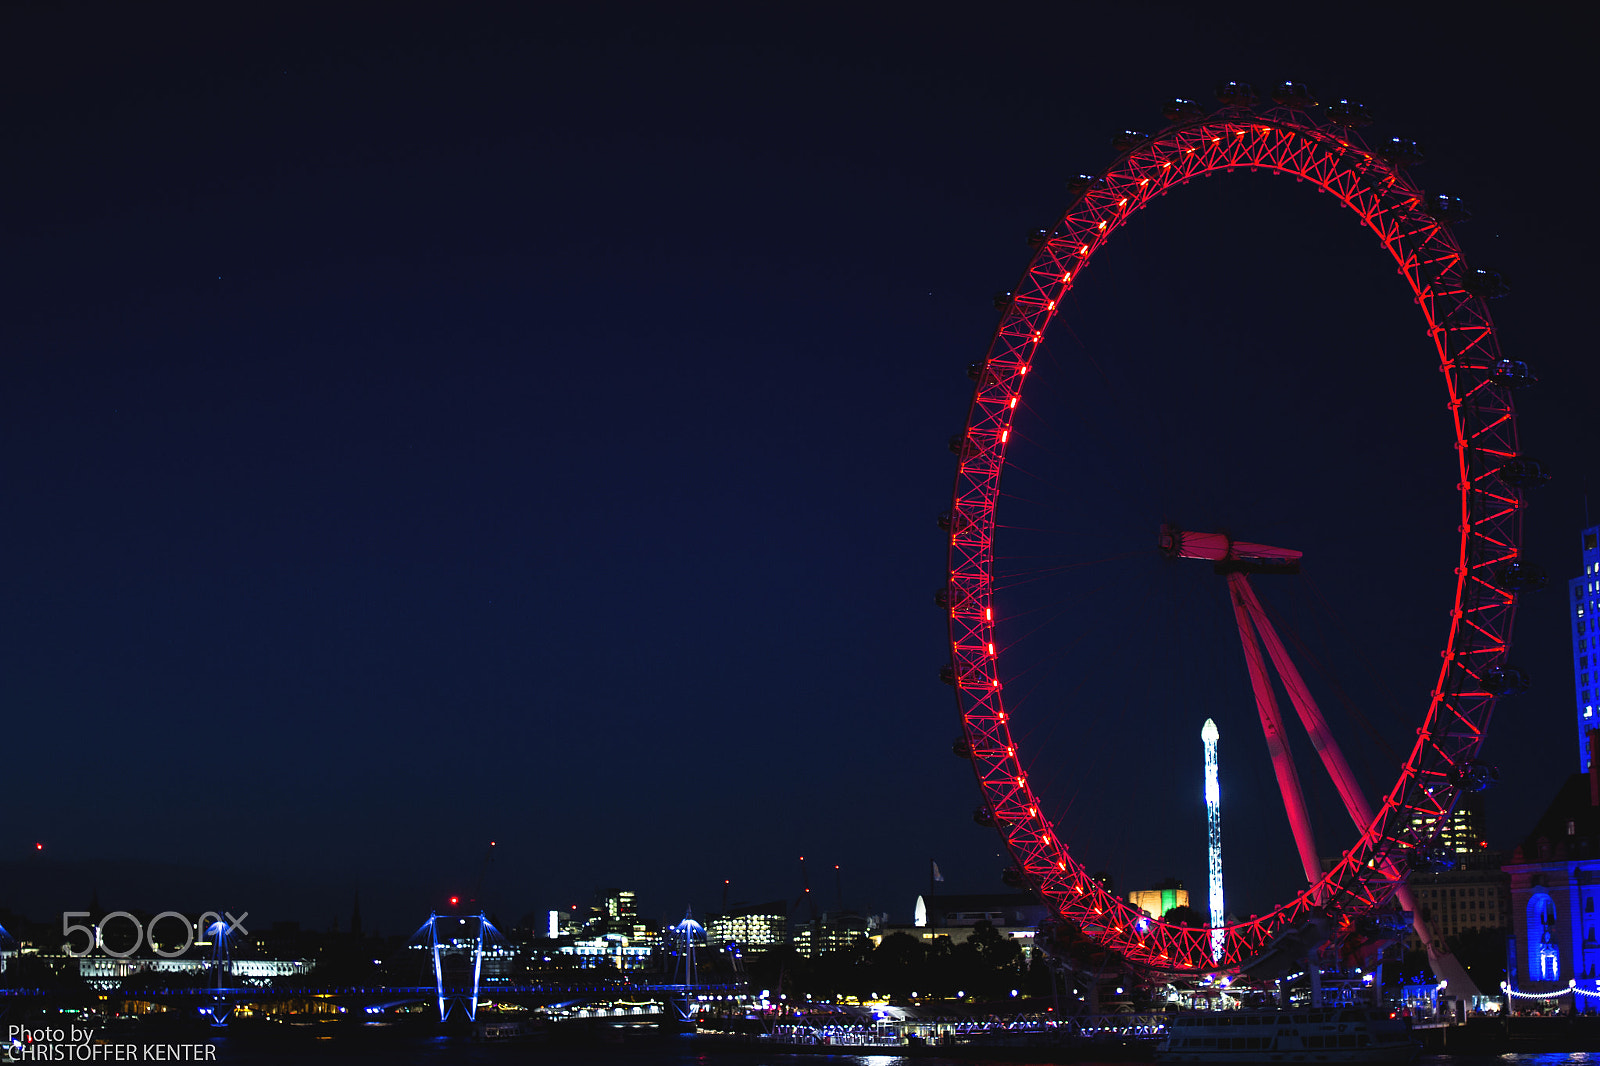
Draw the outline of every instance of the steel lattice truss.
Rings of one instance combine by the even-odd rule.
[[[1427,863],[1434,838],[1467,781],[1498,696],[1515,688],[1522,675],[1505,665],[1516,599],[1505,567],[1519,559],[1524,462],[1519,455],[1511,391],[1527,373],[1524,365],[1502,360],[1486,301],[1498,279],[1470,269],[1436,202],[1431,204],[1400,167],[1366,145],[1351,131],[1283,106],[1258,113],[1237,107],[1179,122],[1124,153],[1083,191],[1044,238],[1009,302],[982,367],[968,419],[948,522],[951,674],[983,800],[1027,885],[1067,923],[1136,964],[1160,970],[1197,972],[1218,968],[1210,959],[1209,931],[1154,922],[1102,888],[1071,855],[1031,787],[1009,729],[993,605],[993,537],[1007,442],[1034,354],[1064,295],[1112,233],[1152,199],[1201,176],[1245,167],[1288,174],[1313,183],[1359,215],[1393,257],[1421,307],[1443,371],[1459,459],[1460,532],[1455,597],[1438,680],[1403,771],[1357,842],[1323,880],[1270,914],[1227,927],[1222,968],[1236,967],[1262,952],[1275,935],[1317,913],[1332,913],[1346,924],[1384,906],[1410,870]]]

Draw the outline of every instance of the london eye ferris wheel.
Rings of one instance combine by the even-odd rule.
[[[1170,124],[1157,134],[1123,133],[1109,167],[1069,183],[1069,203],[1056,222],[1033,236],[1033,255],[1013,290],[996,298],[1001,315],[988,351],[971,369],[975,384],[965,428],[950,444],[960,458],[950,508],[939,520],[948,537],[948,575],[938,600],[948,616],[950,658],[941,675],[954,689],[963,727],[956,753],[970,760],[982,793],[977,819],[996,828],[1011,859],[1007,881],[1030,889],[1073,933],[1149,970],[1189,974],[1248,967],[1290,932],[1311,922],[1348,947],[1379,938],[1410,873],[1437,863],[1437,833],[1463,794],[1484,787],[1494,773],[1478,756],[1497,701],[1526,687],[1529,679],[1508,660],[1517,598],[1544,580],[1520,555],[1524,494],[1547,478],[1542,466],[1519,447],[1513,393],[1534,381],[1526,363],[1502,355],[1487,302],[1507,291],[1497,275],[1469,263],[1451,229],[1468,214],[1460,199],[1424,191],[1411,177],[1421,149],[1403,138],[1368,143],[1366,109],[1347,100],[1320,107],[1303,85],[1281,84],[1264,107],[1248,85],[1221,85],[1214,111],[1181,99],[1164,109]],[[1271,619],[1249,582],[1252,575],[1298,569],[1300,551],[1244,541],[1253,532],[1190,531],[1175,515],[1149,514],[1147,540],[1124,547],[1140,560],[1203,559],[1225,577],[1237,627],[1305,878],[1304,889],[1268,911],[1212,929],[1149,917],[1106,888],[1079,856],[1055,812],[1059,806],[1034,780],[1040,768],[1027,747],[1041,712],[1018,730],[1019,678],[1037,665],[1016,657],[1038,625],[1009,591],[1007,532],[1029,519],[1016,448],[1061,399],[1061,384],[1040,381],[1052,330],[1072,330],[1069,306],[1107,243],[1152,203],[1204,176],[1252,171],[1287,175],[1329,195],[1375,237],[1408,286],[1429,344],[1415,354],[1436,364],[1444,414],[1425,426],[1453,451],[1454,484],[1441,523],[1454,525],[1452,592],[1436,609],[1439,657],[1430,692],[1408,706],[1415,732],[1380,794],[1370,796],[1357,783]],[[1273,729],[1284,729],[1269,682],[1255,667],[1271,661],[1341,799],[1355,841],[1324,868],[1297,819],[1293,761],[1274,747]],[[1071,523],[1094,524],[1091,508],[1074,502]],[[1074,650],[1052,647],[1051,660]]]

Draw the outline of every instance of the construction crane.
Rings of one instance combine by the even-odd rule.
[[[476,903],[481,901],[482,891],[497,843],[492,839],[488,844],[481,863],[475,887],[470,901]]]
[[[801,855],[799,858],[803,890],[796,900],[794,906],[798,907],[802,901],[807,903],[811,921],[816,922],[819,918],[819,912],[816,901],[809,885],[809,878],[807,869],[805,865],[805,856]]]

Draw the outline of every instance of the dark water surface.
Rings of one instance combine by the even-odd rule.
[[[295,1044],[271,1044],[225,1037],[215,1039],[217,1064],[312,1063],[340,1066],[347,1064],[495,1064],[536,1063],[542,1066],[1019,1066],[1019,1060],[991,1063],[982,1060],[884,1055],[766,1054],[740,1051],[700,1050],[668,1046],[601,1048],[564,1048],[531,1043],[481,1045],[460,1037],[416,1036],[382,1042],[336,1039]],[[1461,1055],[1424,1055],[1417,1061],[1425,1066],[1539,1066],[1547,1064],[1592,1063],[1600,1066],[1600,1051]],[[1088,1061],[1080,1066],[1100,1066]]]

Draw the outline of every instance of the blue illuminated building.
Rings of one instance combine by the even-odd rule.
[[[1540,1009],[1555,1006],[1589,1012],[1600,1010],[1600,765],[1591,765],[1591,732],[1600,729],[1595,710],[1600,704],[1600,526],[1582,531],[1582,575],[1569,582],[1579,747],[1581,772],[1566,778],[1542,817],[1518,847],[1504,870],[1510,875],[1512,934],[1508,947],[1507,974],[1514,1009]]]
[[[1600,725],[1595,716],[1596,706],[1600,704],[1600,526],[1584,530],[1582,537],[1582,575],[1569,581],[1569,597],[1572,631],[1580,768],[1584,773],[1589,771],[1590,748],[1588,733]]]
[[[1600,771],[1571,775],[1560,788],[1549,808],[1517,849],[1505,869],[1510,876],[1512,933],[1507,969],[1512,990],[1527,995],[1574,995],[1565,991],[1575,985],[1578,1010],[1593,1011],[1600,1003],[1600,912]]]

